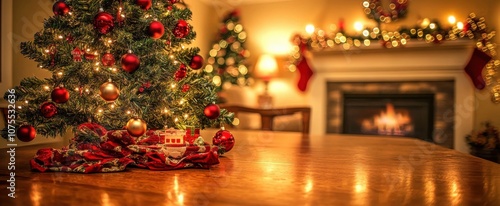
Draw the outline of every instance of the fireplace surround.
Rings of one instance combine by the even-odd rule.
[[[417,82],[434,82],[438,81],[451,82],[455,91],[450,104],[454,110],[443,114],[442,118],[449,122],[453,122],[451,127],[452,133],[447,133],[439,130],[435,130],[432,138],[438,142],[448,142],[449,147],[467,154],[468,150],[464,137],[472,130],[474,113],[474,86],[464,71],[465,66],[470,58],[474,47],[474,42],[470,40],[447,41],[440,44],[431,44],[416,40],[412,40],[405,47],[389,49],[384,48],[373,42],[371,46],[345,50],[338,48],[326,51],[313,51],[310,63],[315,73],[310,81],[307,93],[307,99],[312,108],[311,135],[327,133],[327,113],[328,95],[327,88],[329,83],[359,83],[364,84],[372,82],[404,83]],[[338,116],[337,121],[343,121]]]
[[[427,141],[436,143],[449,148],[453,148],[454,139],[449,137],[454,137],[454,119],[446,117],[454,114],[454,90],[455,84],[453,80],[445,81],[416,81],[394,82],[327,82],[326,127],[326,133],[362,134],[401,136],[418,138]],[[389,104],[393,110],[395,116],[399,117],[400,121],[407,121],[406,123],[402,122],[400,126],[401,131],[373,131],[375,126],[374,118],[386,114]],[[386,121],[389,115],[385,115]],[[379,117],[378,121],[383,121]]]

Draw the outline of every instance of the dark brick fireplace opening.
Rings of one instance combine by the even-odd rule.
[[[343,126],[342,133],[347,134],[387,135],[398,136],[413,137],[428,141],[432,141],[432,137],[434,122],[434,94],[358,94],[344,93],[343,96],[344,101],[343,106]]]
[[[418,138],[438,144],[449,148],[453,148],[454,142],[454,114],[455,84],[454,80],[446,80],[442,81],[416,81],[394,82],[327,82],[327,91],[326,133],[335,133],[404,136]],[[388,127],[381,129],[374,124],[387,114],[392,114],[407,121],[399,124],[398,128]],[[408,121],[405,116],[409,116],[411,121]]]

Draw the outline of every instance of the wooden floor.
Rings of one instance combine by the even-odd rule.
[[[345,136],[336,135],[324,136],[308,136],[296,133],[233,131],[236,141],[235,148],[220,159],[221,163],[209,169],[191,169],[158,172],[135,168],[129,168],[125,172],[101,174],[40,173],[30,171],[28,163],[38,148],[50,146],[60,148],[62,144],[57,144],[16,148],[15,200],[8,197],[7,182],[9,178],[7,168],[8,161],[5,149],[1,150],[0,171],[0,205],[150,205],[500,205],[500,165],[484,160],[414,139],[389,137]],[[212,132],[203,131],[206,141],[211,141]]]

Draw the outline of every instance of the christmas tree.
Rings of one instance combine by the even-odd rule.
[[[247,36],[240,21],[239,10],[235,10],[224,16],[219,32],[219,36],[213,45],[209,53],[209,57],[205,68],[205,72],[212,77],[212,81],[217,86],[218,92],[232,85],[241,85],[239,86],[249,85],[250,81],[250,75],[249,70],[246,64],[246,60],[250,56],[250,52],[246,50],[244,46]]]
[[[192,13],[182,0],[153,1],[148,0],[59,0],[53,6],[54,16],[45,20],[43,29],[35,34],[33,41],[21,43],[22,54],[38,63],[40,69],[45,69],[52,73],[51,78],[42,79],[35,77],[26,78],[14,89],[18,106],[22,107],[16,111],[17,137],[22,140],[34,138],[34,130],[39,134],[52,137],[64,134],[67,130],[83,123],[94,122],[109,130],[127,129],[131,136],[142,136],[149,129],[175,128],[182,129],[188,127],[205,128],[232,122],[233,114],[217,106],[216,86],[200,70],[203,66],[203,58],[198,54],[200,50],[196,47],[187,47],[196,36],[190,23]],[[3,98],[8,99],[8,91]]]

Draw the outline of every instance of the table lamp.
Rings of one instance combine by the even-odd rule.
[[[272,96],[269,95],[268,90],[268,85],[271,78],[276,76],[278,71],[278,66],[275,58],[271,55],[267,54],[262,54],[258,59],[255,69],[254,73],[255,77],[262,79],[264,83],[265,87],[264,93],[258,97],[258,101],[259,107],[266,109],[272,108],[273,104]]]

